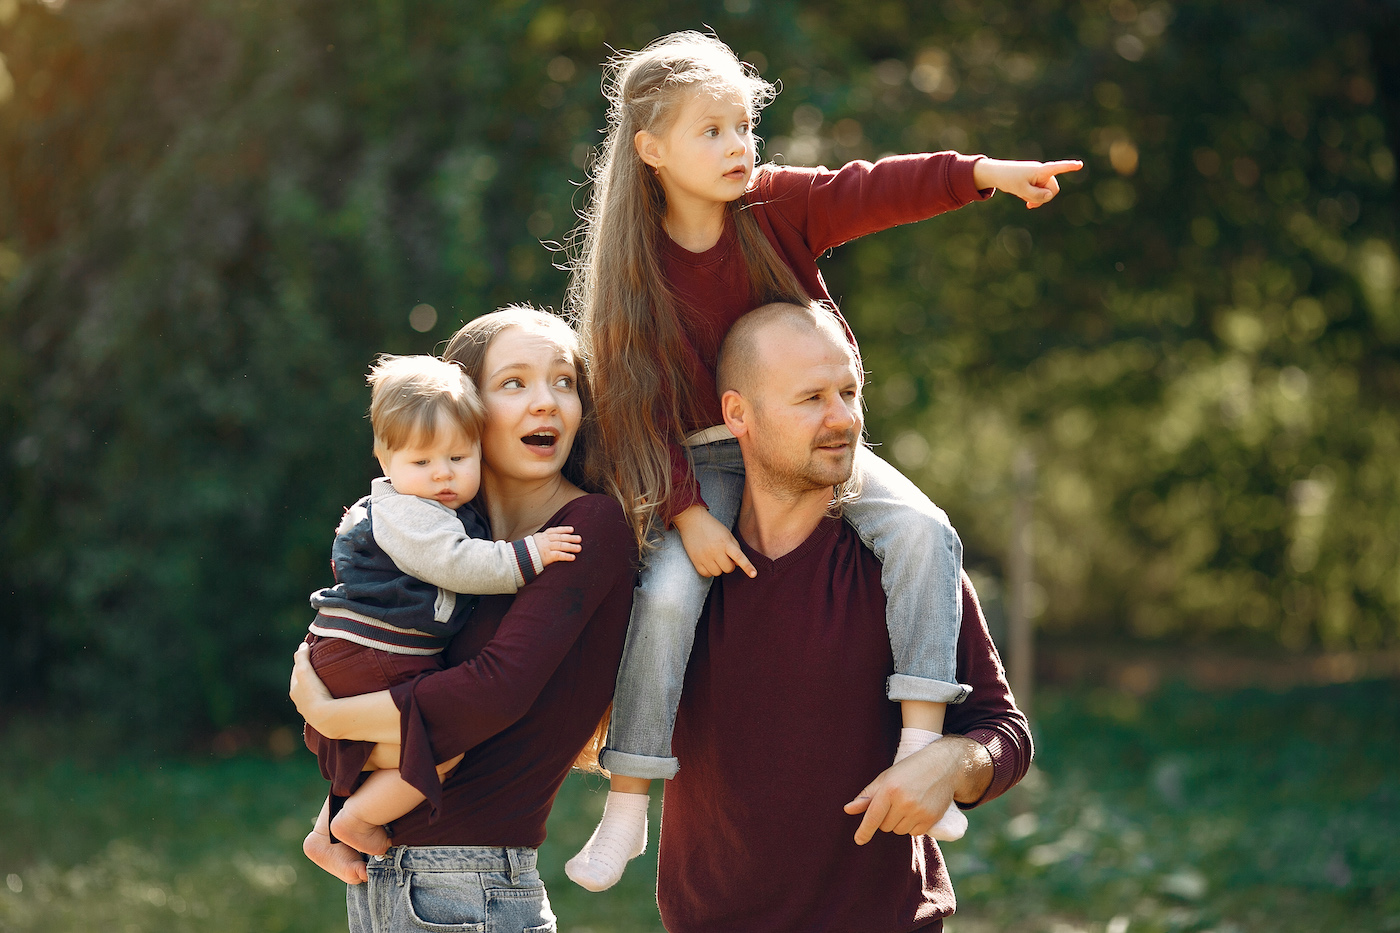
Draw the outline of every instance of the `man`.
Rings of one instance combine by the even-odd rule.
[[[938,847],[924,834],[953,800],[970,807],[998,796],[1023,777],[1033,754],[1027,723],[1011,697],[974,593],[963,577],[963,620],[958,651],[958,678],[974,688],[966,703],[948,708],[944,738],[888,769],[900,732],[899,706],[884,697],[885,678],[893,671],[879,563],[849,526],[829,513],[834,495],[849,480],[862,426],[860,365],[837,319],[824,309],[781,304],[762,307],[738,321],[726,340],[718,368],[724,420],[738,440],[748,476],[735,533],[759,575],[730,574],[716,580],[696,635],[674,738],[675,754],[686,764],[665,790],[657,898],[670,933],[817,931],[868,933],[939,929],[956,902]]]

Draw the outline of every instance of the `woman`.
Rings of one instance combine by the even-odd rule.
[[[432,800],[439,795],[435,763],[466,755],[442,785],[436,817],[424,806],[389,826],[395,846],[361,869],[358,854],[341,845],[308,845],[308,856],[347,882],[351,933],[373,933],[428,928],[554,931],[556,923],[535,867],[535,850],[545,837],[545,820],[563,779],[607,711],[624,643],[635,577],[636,541],[617,501],[579,488],[589,452],[587,433],[580,434],[589,401],[575,333],[557,317],[516,306],[473,320],[451,338],[445,356],[460,363],[477,384],[488,416],[482,442],[481,491],[475,501],[498,538],[511,541],[551,525],[571,525],[584,541],[576,561],[556,564],[513,596],[483,597],[472,619],[446,650],[446,669],[379,693],[333,699],[312,670],[304,647],[297,652],[290,695],[309,724],[324,737],[401,744],[402,762],[370,759],[378,767],[400,767],[403,777]]]

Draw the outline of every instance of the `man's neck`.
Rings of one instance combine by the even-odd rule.
[[[760,483],[748,482],[745,486],[737,526],[741,537],[753,548],[770,560],[777,560],[800,546],[813,532],[828,512],[834,493],[831,487],[797,493],[789,493],[763,488]]]

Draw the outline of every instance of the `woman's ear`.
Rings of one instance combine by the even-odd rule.
[[[643,162],[655,169],[659,167],[661,163],[660,139],[646,130],[639,130],[634,136],[634,146],[639,156]]]

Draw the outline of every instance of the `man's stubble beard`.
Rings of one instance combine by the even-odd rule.
[[[853,469],[855,452],[860,433],[859,425],[849,430],[829,432],[817,436],[808,448],[806,460],[798,464],[784,455],[781,446],[764,443],[763,418],[760,414],[756,419],[753,451],[759,470],[748,470],[747,481],[754,482],[769,492],[783,498],[794,499],[810,492],[839,485],[850,479]],[[837,463],[823,462],[817,452],[818,448],[840,442],[848,443],[846,455]]]

